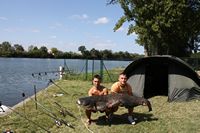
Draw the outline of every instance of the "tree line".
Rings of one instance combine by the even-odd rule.
[[[92,50],[87,50],[85,46],[83,45],[78,47],[78,49],[79,53],[70,51],[69,52],[65,52],[61,51],[54,47],[49,50],[48,49],[46,46],[42,46],[38,48],[37,46],[30,45],[28,48],[28,50],[25,50],[22,45],[18,44],[15,44],[13,45],[9,42],[5,41],[0,44],[0,57],[12,57],[31,58],[57,58],[76,59],[121,59],[125,60],[137,58],[142,56],[144,56],[136,53],[133,54],[126,51],[126,52],[121,51],[117,52],[112,52],[112,50],[104,49],[106,50],[98,50],[94,48],[90,49]]]

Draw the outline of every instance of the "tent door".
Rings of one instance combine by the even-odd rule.
[[[150,64],[146,65],[145,72],[145,80],[144,93],[144,97],[147,98],[148,98],[159,95],[163,95],[167,96],[168,94],[168,65],[166,64],[160,64],[156,63],[158,64]]]

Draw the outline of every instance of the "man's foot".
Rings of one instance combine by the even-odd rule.
[[[90,125],[92,121],[91,119],[87,119],[86,123],[88,124],[86,125]]]
[[[137,123],[133,120],[132,116],[128,116],[128,120],[130,124],[135,125]]]

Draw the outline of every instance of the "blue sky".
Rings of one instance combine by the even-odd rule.
[[[41,46],[45,46],[50,49],[50,48],[55,47],[60,50],[64,52],[68,51],[72,51],[77,52],[79,46],[84,45],[88,51],[93,48],[100,50],[108,49],[114,52],[123,51],[127,51],[131,53],[136,53],[143,54],[144,48],[135,43],[136,35],[134,34],[128,36],[126,35],[128,26],[128,22],[120,29],[116,32],[112,31],[117,21],[123,14],[123,10],[117,5],[106,5],[107,0],[40,0],[0,0],[0,43],[7,41],[13,45],[18,44],[22,45],[26,49],[31,45],[37,46],[39,49]]]

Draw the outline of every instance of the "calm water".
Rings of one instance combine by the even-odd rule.
[[[22,93],[25,93],[26,97],[34,94],[34,86],[36,86],[37,91],[47,87],[48,85],[49,79],[53,79],[54,80],[59,78],[59,74],[52,71],[57,71],[59,70],[59,66],[64,66],[65,63],[69,69],[73,69],[73,71],[80,72],[84,72],[85,64],[85,60],[76,59],[68,59],[64,61],[64,59],[40,59],[18,58],[0,58],[0,102],[1,100],[3,105],[12,106],[18,103],[23,100]],[[104,61],[104,62],[106,69],[109,69],[117,67],[125,67],[132,62],[128,61]],[[100,61],[96,60],[94,63],[95,71],[100,69]],[[89,59],[88,66],[89,71],[91,71],[93,62]],[[34,78],[32,75],[34,72]],[[44,73],[47,72],[47,74]]]

